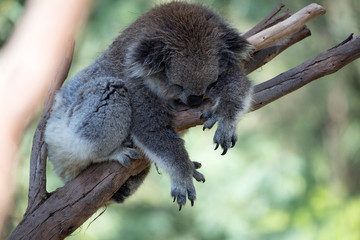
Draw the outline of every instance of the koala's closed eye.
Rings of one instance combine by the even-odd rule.
[[[208,86],[206,90],[206,92],[207,94],[210,90],[212,88],[216,85],[218,81],[217,80],[215,81]]]
[[[177,91],[181,91],[185,88],[183,86],[176,84],[175,84],[171,87],[174,89],[179,90]]]

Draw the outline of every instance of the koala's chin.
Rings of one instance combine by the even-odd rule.
[[[247,112],[251,104],[252,94],[252,84],[243,73],[239,63],[248,57],[253,48],[246,40],[219,15],[203,5],[175,1],[154,8],[141,16],[120,34],[110,46],[90,65],[65,84],[56,95],[55,103],[51,112],[45,132],[45,139],[49,152],[49,160],[53,163],[55,171],[66,182],[71,180],[92,163],[104,161],[117,161],[125,166],[131,165],[131,159],[139,158],[138,148],[152,162],[171,176],[171,195],[181,209],[188,199],[193,206],[196,196],[193,178],[204,183],[205,177],[197,170],[201,165],[190,160],[183,141],[173,127],[175,113],[174,106],[196,107],[205,101],[211,101],[212,107],[200,116],[204,121],[204,129],[210,128],[217,122],[217,127],[214,138],[216,148],[221,146],[223,155],[237,142],[236,126],[241,115]],[[121,202],[139,186],[147,174],[148,169],[142,173],[129,179],[123,187],[114,195],[114,199]]]

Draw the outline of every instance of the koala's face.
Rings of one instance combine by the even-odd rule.
[[[203,56],[196,54],[192,55],[188,54],[173,54],[172,56],[166,64],[165,69],[165,76],[169,87],[172,91],[172,97],[175,101],[179,101],[184,104],[191,106],[195,106],[201,104],[204,98],[208,93],[208,91],[213,84],[217,81],[219,73],[219,60],[217,56],[212,54]]]
[[[146,39],[133,49],[137,50],[133,52],[129,56],[130,68],[130,76],[139,78],[144,80],[148,87],[158,96],[167,100],[184,104],[190,106],[195,106],[202,103],[212,85],[217,81],[219,75],[221,62],[221,53],[212,42],[208,44],[196,47],[196,46],[179,48],[175,49],[169,47],[161,41],[157,41]]]
[[[160,26],[156,25],[155,29],[152,33],[141,39],[134,41],[133,46],[127,49],[126,61],[128,76],[142,79],[152,92],[160,97],[169,101],[179,102],[191,106],[200,105],[212,86],[217,82],[219,75],[223,72],[232,64],[239,64],[239,61],[247,56],[251,46],[239,34],[236,30],[228,27],[224,24],[219,23],[217,26],[210,25],[206,27],[206,21],[202,24],[190,24],[194,29],[190,28],[186,25],[176,26],[177,22],[169,25],[175,25],[165,31],[160,30]]]

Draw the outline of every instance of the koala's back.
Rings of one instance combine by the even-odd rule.
[[[120,79],[116,78],[103,76],[100,69],[91,66],[78,74],[74,78],[64,85],[56,95],[51,115],[48,121],[45,133],[45,140],[48,145],[49,155],[49,159],[53,164],[55,170],[65,182],[72,179],[92,162],[98,162],[108,160],[113,154],[114,160],[121,160],[122,156],[116,156],[117,152],[122,150],[122,145],[129,134],[131,123],[131,110],[129,94],[125,85]]]

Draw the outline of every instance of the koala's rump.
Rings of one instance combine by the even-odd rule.
[[[45,131],[45,140],[48,145],[50,160],[54,165],[55,170],[61,177],[65,181],[72,179],[82,170],[92,162],[97,162],[107,160],[110,155],[120,147],[129,134],[131,123],[131,112],[130,99],[126,88],[122,82],[118,78],[104,77],[100,77],[91,80],[91,83],[85,82],[81,85],[71,81],[57,94],[55,103]],[[74,90],[72,84],[78,87],[76,92],[71,92],[71,97],[68,96],[70,89]]]

